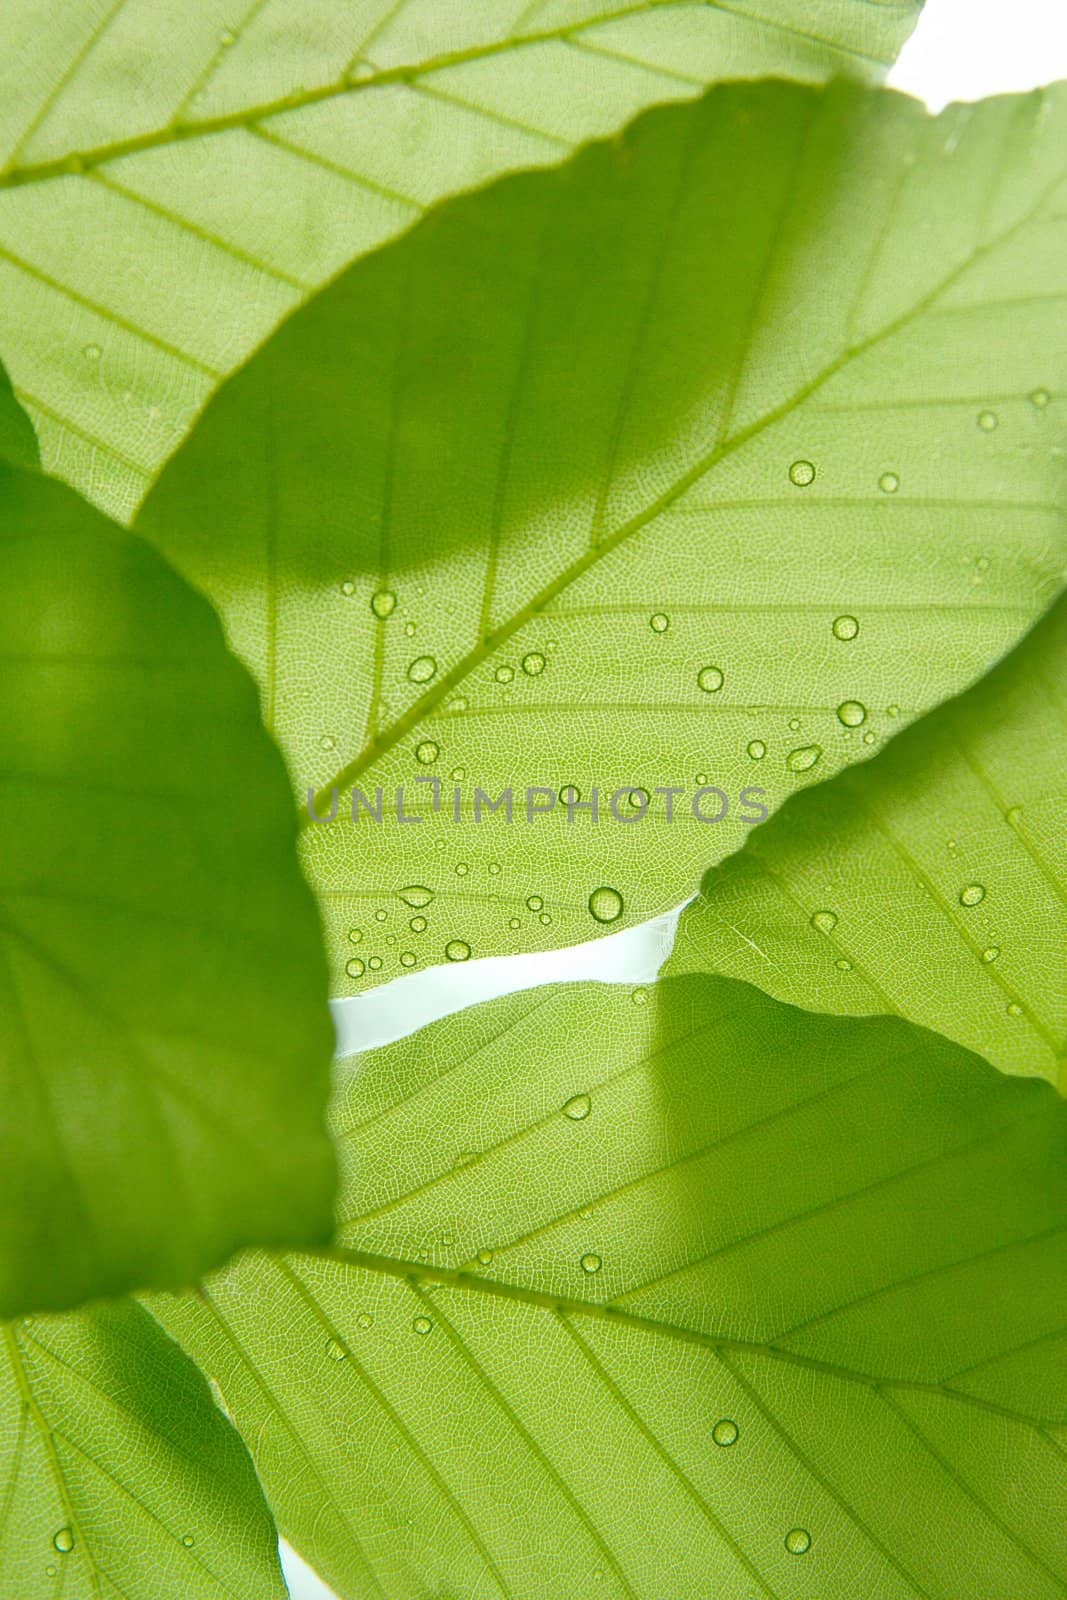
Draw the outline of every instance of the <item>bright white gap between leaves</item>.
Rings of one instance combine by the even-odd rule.
[[[340,1056],[384,1045],[469,1006],[494,997],[551,982],[591,980],[637,984],[651,982],[670,952],[681,907],[644,925],[562,951],[493,958],[406,975],[367,994],[331,1002]],[[1056,0],[927,0],[920,22],[889,76],[888,86],[922,99],[935,114],[953,100],[977,100],[991,95],[1024,91],[1067,76],[1067,8]],[[283,1539],[280,1557],[292,1600],[338,1600]]]

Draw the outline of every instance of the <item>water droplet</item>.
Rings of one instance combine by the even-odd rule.
[[[707,665],[700,670],[697,675],[697,685],[704,692],[710,693],[720,691],[724,682],[723,672],[717,667],[712,665]]]
[[[489,864],[488,869],[489,874],[495,876],[500,874],[502,869],[500,863],[493,862]]]
[[[414,1331],[421,1336],[426,1336],[432,1331],[433,1323],[431,1319],[425,1316],[419,1316],[414,1319],[413,1324]]]
[[[359,928],[353,927],[348,930],[348,941],[354,944],[358,944],[363,939],[363,931]]]
[[[786,756],[786,764],[789,770],[796,772],[803,772],[812,769],[819,761],[823,753],[821,747],[817,745],[810,745],[795,749]]]
[[[515,930],[519,929],[521,925],[520,920],[518,917],[513,917],[509,919],[508,925],[510,929]]]
[[[497,668],[494,675],[497,682],[504,684],[511,682],[514,676],[514,669],[509,665],[504,664]]]
[[[789,720],[788,726],[793,732],[798,731],[801,725],[799,718],[794,717]]]
[[[404,633],[407,638],[413,638],[417,630],[417,625],[414,620],[409,620],[404,627]]]
[[[53,1546],[61,1554],[69,1553],[73,1550],[75,1542],[72,1530],[67,1526],[57,1531],[53,1538]]]
[[[996,946],[989,946],[984,949],[982,953],[982,961],[987,964],[994,962],[998,957],[1000,953],[1000,948]]]
[[[439,747],[432,739],[421,742],[416,748],[415,754],[418,761],[424,765],[432,764],[437,760],[440,753]]]
[[[590,1252],[582,1255],[580,1264],[583,1271],[589,1275],[593,1275],[599,1272],[602,1266],[602,1258],[595,1253]]]
[[[669,617],[663,613],[657,613],[651,616],[649,624],[652,630],[658,633],[663,633],[669,628]]]
[[[550,914],[546,912],[542,912],[539,916],[539,922],[543,925],[547,926],[551,924],[552,920]]]
[[[995,412],[989,410],[985,410],[978,414],[977,421],[979,428],[986,433],[994,431],[998,425],[998,418]]]
[[[717,1421],[712,1430],[712,1438],[716,1445],[724,1448],[731,1446],[738,1440],[739,1430],[736,1422],[728,1418],[724,1418]]]
[[[352,580],[345,580],[340,584],[341,593],[346,597],[350,597],[354,595],[356,586]]]
[[[618,919],[624,908],[623,898],[617,890],[609,886],[600,886],[591,893],[588,903],[589,910],[595,921],[604,924],[611,923]]]
[[[849,614],[844,614],[835,618],[832,624],[832,631],[835,637],[842,641],[851,641],[857,637],[859,630],[859,622],[855,617]]]
[[[810,1533],[802,1527],[796,1527],[789,1530],[785,1537],[785,1547],[789,1553],[796,1555],[802,1555],[810,1549],[812,1541]]]
[[[1007,1012],[1010,1017],[1017,1018],[1023,1015],[1023,1008],[1018,1002],[1010,1002],[1007,1007]]]
[[[342,1344],[335,1339],[331,1339],[327,1345],[327,1356],[333,1361],[340,1362],[346,1359],[347,1352]]]
[[[1017,829],[1022,819],[1022,814],[1023,810],[1022,806],[1017,805],[1008,809],[1005,814],[1005,822],[1014,829]]]
[[[966,885],[960,892],[959,901],[963,906],[972,907],[978,905],[983,901],[986,891],[983,885],[976,883]]]
[[[1045,388],[1037,388],[1030,393],[1029,398],[1031,403],[1038,409],[1042,409],[1049,404],[1051,397],[1049,390]]]
[[[381,969],[383,964],[381,958],[377,956],[371,956],[368,961],[368,966],[370,970],[377,971]]]
[[[544,901],[539,895],[532,895],[527,898],[526,903],[527,907],[533,911],[538,911],[542,909]]]
[[[236,34],[231,30],[227,29],[222,32],[219,37],[219,43],[222,48],[229,48],[235,42]]]
[[[836,928],[838,920],[837,915],[829,910],[818,910],[811,915],[810,922],[812,927],[821,932],[828,935]]]
[[[880,476],[879,481],[879,487],[882,492],[888,494],[895,494],[898,490],[900,486],[900,481],[899,477],[895,472],[887,471]]]
[[[381,924],[387,920],[387,913],[383,908],[379,908],[374,913],[374,919]]]
[[[837,709],[837,715],[842,724],[851,728],[858,727],[866,720],[867,712],[866,707],[860,702],[851,699],[840,704]]]
[[[570,1119],[576,1121],[584,1120],[589,1114],[591,1107],[590,1097],[586,1094],[580,1094],[570,1099],[564,1106],[564,1113]]]
[[[852,971],[852,962],[846,958],[843,957],[836,960],[835,965],[837,969],[843,972]]]
[[[581,792],[575,785],[567,785],[560,789],[558,797],[561,803],[565,805],[573,805],[578,803],[581,799]]]
[[[182,1544],[187,1549],[191,1549],[195,1544],[195,1540],[194,1536],[190,1534],[187,1534],[182,1537]]]
[[[101,345],[94,343],[90,343],[83,347],[83,355],[88,361],[96,362],[101,358],[102,352]]]
[[[547,661],[540,652],[531,652],[523,657],[521,664],[523,672],[529,676],[539,676],[544,670]]]
[[[872,731],[867,731],[863,736],[863,744],[870,746],[877,742],[877,735]]]
[[[427,906],[433,899],[433,891],[425,886],[412,884],[398,890],[398,896],[403,902],[413,909],[421,909]]]
[[[373,595],[370,603],[372,611],[379,619],[384,620],[390,616],[394,610],[397,602],[396,594],[390,590],[380,590]]]
[[[747,752],[750,758],[754,760],[761,760],[765,757],[767,748],[765,743],[761,740],[756,739],[750,742],[747,747]]]
[[[456,875],[465,876],[469,874],[469,864],[465,862],[456,863],[455,870]]]
[[[351,978],[355,979],[364,975],[365,969],[364,962],[358,958],[353,958],[346,963],[346,972]]]
[[[421,656],[413,660],[409,665],[407,671],[408,679],[414,683],[427,683],[437,674],[437,660],[431,656]]]
[[[415,953],[410,951],[404,951],[399,957],[401,965],[406,968],[410,968],[415,966],[417,962],[417,957]]]
[[[356,1319],[358,1328],[365,1331],[373,1325],[373,1316],[366,1312],[361,1312]]]
[[[635,1005],[643,1006],[647,1004],[648,998],[648,989],[642,986],[634,989],[631,993],[630,999]]]
[[[333,737],[329,735],[324,735],[320,741],[320,747],[325,751],[332,751],[335,747],[335,741]]]
[[[897,718],[900,714],[900,708],[898,704],[892,703],[887,708],[887,714],[892,718]]]
[[[471,956],[471,946],[464,941],[460,940],[452,940],[445,946],[445,953],[447,960],[456,962],[465,961]]]
[[[493,1260],[493,1253],[491,1249],[483,1248],[477,1252],[476,1258],[479,1264],[483,1266],[487,1266],[491,1264]]]
[[[815,480],[816,470],[812,462],[804,459],[798,459],[792,463],[789,469],[789,478],[796,487],[807,487]]]

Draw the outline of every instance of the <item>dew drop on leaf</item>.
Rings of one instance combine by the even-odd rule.
[[[341,592],[346,598],[354,596],[356,585],[352,580],[344,580],[340,586]]]
[[[358,958],[352,958],[346,964],[346,972],[349,977],[356,979],[364,975],[365,969],[364,962]]]
[[[459,962],[466,961],[471,956],[471,946],[463,940],[452,940],[445,946],[445,954],[448,961]]]
[[[412,909],[421,909],[427,906],[433,899],[433,891],[422,885],[413,884],[401,888],[398,892],[399,898]]]
[[[803,772],[812,769],[819,761],[823,753],[821,747],[817,745],[810,745],[794,749],[786,756],[786,764],[790,771]]]
[[[697,677],[697,685],[704,692],[709,693],[718,692],[722,688],[724,681],[724,675],[718,667],[712,665],[708,665],[699,670]]]
[[[374,912],[374,917],[377,922],[382,923],[387,920],[387,912],[382,908],[380,908]]]
[[[368,965],[369,969],[373,971],[379,971],[382,967],[382,959],[376,955],[369,958]]]
[[[802,1555],[810,1549],[812,1541],[810,1533],[802,1527],[796,1527],[789,1530],[785,1537],[785,1547],[789,1553],[796,1555]]]
[[[580,1094],[570,1099],[564,1106],[564,1113],[570,1119],[576,1121],[584,1120],[589,1115],[591,1107],[590,1097],[586,1094]]]
[[[191,1549],[195,1544],[195,1537],[191,1534],[187,1534],[182,1537],[182,1544],[187,1549]]]
[[[431,656],[420,656],[412,661],[408,666],[407,673],[408,678],[411,682],[419,684],[431,681],[437,672],[437,660]]]
[[[330,1360],[336,1362],[340,1362],[346,1359],[347,1352],[342,1344],[335,1339],[331,1339],[327,1345],[327,1354]]]
[[[765,757],[767,748],[765,743],[761,740],[756,739],[750,742],[747,747],[747,752],[750,758],[754,760],[761,760]]]
[[[657,613],[651,616],[649,625],[653,631],[662,634],[669,628],[669,619],[667,615],[663,613]]]
[[[990,410],[985,410],[978,414],[977,421],[979,428],[983,431],[988,433],[994,431],[998,425],[998,418],[996,413]]]
[[[469,874],[469,864],[465,862],[460,862],[456,864],[454,871],[455,871],[456,875],[465,876]]]
[[[416,916],[410,920],[409,925],[411,931],[418,933],[425,931],[427,924],[427,919],[421,916]]]
[[[426,1336],[431,1332],[433,1325],[432,1320],[425,1316],[419,1316],[414,1319],[413,1324],[414,1331],[421,1336]]]
[[[887,707],[887,715],[894,719],[900,715],[900,705],[893,703]]]
[[[373,1316],[366,1312],[361,1312],[357,1318],[357,1327],[364,1331],[370,1328],[373,1324]]]
[[[836,927],[838,920],[837,915],[829,910],[817,910],[810,918],[811,926],[824,934],[831,934]]]
[[[880,476],[879,481],[879,487],[882,492],[888,494],[895,494],[898,490],[900,486],[900,481],[899,477],[895,472],[887,471]]]
[[[816,474],[815,465],[806,459],[798,459],[792,463],[789,469],[789,479],[796,487],[807,487],[814,481]]]
[[[1009,1016],[1017,1018],[1023,1015],[1023,1008],[1018,1002],[1010,1002],[1006,1008]]]
[[[95,343],[90,343],[83,347],[83,354],[86,359],[90,361],[95,362],[99,360],[102,354],[102,350],[100,345]]]
[[[514,669],[509,665],[505,664],[497,667],[494,675],[497,682],[504,684],[511,682],[514,676]]]
[[[1000,953],[1000,948],[996,946],[989,946],[984,949],[982,953],[982,961],[987,964],[994,962],[998,957]]]
[[[724,1448],[731,1446],[738,1440],[739,1430],[736,1422],[728,1418],[724,1418],[717,1421],[712,1430],[712,1438],[716,1445]]]
[[[546,664],[545,656],[538,652],[531,652],[523,657],[521,664],[523,672],[529,676],[538,676],[543,672]]]
[[[410,951],[404,951],[399,957],[401,965],[406,968],[413,968],[417,963],[417,957],[415,953]]]
[[[392,614],[396,606],[397,600],[396,594],[390,590],[380,590],[373,595],[370,602],[372,611],[379,619],[384,620]]]
[[[838,970],[845,972],[852,970],[852,962],[846,958],[842,957],[836,960],[835,965]]]
[[[362,940],[363,936],[362,929],[355,927],[348,929],[348,941],[354,944],[358,944]]]
[[[632,1003],[641,1006],[646,1005],[648,1000],[648,992],[646,987],[637,987],[632,991],[630,996]]]
[[[600,886],[591,893],[588,903],[590,913],[597,922],[606,924],[616,921],[621,915],[624,908],[623,897],[617,890],[609,886]]]
[[[966,907],[972,907],[981,903],[985,896],[985,887],[977,883],[967,884],[959,893],[959,902]]]
[[[62,1554],[70,1553],[74,1548],[75,1541],[72,1530],[68,1527],[63,1527],[55,1533],[52,1543],[55,1549]]]
[[[861,702],[850,700],[841,703],[836,710],[838,718],[844,726],[851,728],[858,727],[866,720],[867,712],[866,708]]]
[[[416,748],[415,755],[420,764],[427,765],[433,764],[437,760],[440,753],[439,746],[432,740],[421,741]]]
[[[527,898],[526,903],[527,907],[533,911],[540,911],[543,906],[543,899],[537,895],[532,895]]]
[[[491,1249],[483,1248],[477,1252],[476,1259],[481,1266],[489,1266],[493,1260],[493,1253]]]
[[[590,1252],[582,1255],[580,1264],[583,1271],[589,1275],[593,1275],[599,1272],[602,1266],[602,1258],[595,1253]]]
[[[335,747],[335,739],[330,735],[324,735],[320,741],[320,747],[325,751],[332,751]]]
[[[1050,393],[1047,389],[1042,387],[1032,391],[1029,396],[1030,401],[1037,409],[1043,409],[1049,404],[1051,397]]]
[[[842,641],[851,641],[857,637],[859,630],[859,623],[855,616],[848,614],[843,614],[834,619],[832,626],[832,631],[835,637]]]

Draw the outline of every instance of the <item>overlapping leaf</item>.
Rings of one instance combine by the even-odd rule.
[[[0,1315],[59,1308],[132,1287],[189,1283],[243,1244],[314,1243],[329,1235],[333,1160],[323,1123],[332,1044],[318,918],[296,862],[291,801],[284,767],[259,721],[254,686],[227,651],[210,607],[143,542],[110,524],[67,489],[34,473],[0,465],[0,1160]]]
[[[347,1600],[416,1598],[715,1595],[722,1600],[799,1600],[852,1595],[891,1600],[1063,1600],[1067,1575],[1057,1513],[1067,1479],[1063,1301],[1067,1235],[1067,1110],[1047,1085],[1006,1078],[951,1043],[894,1019],[834,1020],[798,1012],[731,980],[682,977],[645,991],[579,985],[509,997],[452,1018],[348,1066],[334,1116],[346,1174],[333,1256],[249,1257],[210,1282],[203,1298],[157,1298],[152,1307],[217,1380],[252,1451],[282,1530]]]
[[[232,1427],[213,1403],[205,1380],[144,1311],[128,1302],[65,1316],[3,1325],[0,1358],[0,1571],[4,1595],[26,1600],[223,1600],[282,1600],[286,1592],[278,1565],[276,1532],[248,1455]]]
[[[650,112],[618,143],[590,148],[560,171],[516,177],[439,210],[404,240],[355,267],[286,326],[218,396],[147,502],[137,523],[222,607],[231,641],[261,681],[266,717],[294,764],[299,790],[339,791],[338,821],[306,830],[305,860],[326,912],[335,987],[344,990],[428,961],[570,943],[676,905],[707,865],[740,847],[761,802],[773,810],[793,791],[869,754],[903,723],[969,683],[1014,642],[1057,593],[1067,552],[1059,426],[1067,363],[1060,336],[1067,285],[1066,93],[1060,89],[927,117],[914,102],[843,86],[826,92],[769,83],[720,87],[699,103]],[[354,785],[383,804],[384,822],[348,821]],[[512,788],[515,820],[474,808],[476,786],[493,799]],[[422,823],[401,826],[394,806],[399,785]],[[528,823],[527,789],[555,810]],[[589,804],[596,786],[601,820],[565,803]],[[417,778],[439,780],[438,810]]]
[[[284,315],[346,263],[405,228],[433,202],[510,169],[554,163],[591,137],[610,133],[648,103],[691,96],[716,79],[779,73],[818,81],[837,69],[877,77],[910,32],[922,0],[551,0],[343,0],[197,0],[95,0],[42,8],[39,0],[7,0],[0,18],[0,350],[39,429],[46,464],[117,514],[129,514],[218,381],[244,359]]]
[[[1067,604],[1063,599],[1029,637],[979,685],[900,736],[875,760],[789,802],[771,823],[755,832],[744,851],[707,874],[699,899],[683,914],[668,971],[708,970],[748,979],[778,997],[812,1009],[842,1013],[896,1012],[945,1033],[1009,1072],[1036,1072],[1067,1086]]]

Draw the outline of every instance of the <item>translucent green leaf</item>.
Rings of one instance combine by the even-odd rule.
[[[838,1013],[897,1013],[953,1037],[1008,1072],[1041,1073],[1067,1090],[1067,603],[1061,600],[1034,632],[980,684],[904,733],[877,759],[791,801],[767,827],[756,831],[743,852],[707,873],[699,899],[683,915],[668,971],[709,970],[747,979],[780,998],[813,1009]]]
[[[514,177],[439,209],[402,241],[355,267],[289,322],[221,392],[148,499],[136,524],[221,606],[231,642],[261,681],[265,716],[289,755],[301,797],[313,786],[325,817],[337,786],[338,820],[305,828],[304,860],[324,906],[336,987],[343,991],[427,962],[570,943],[649,917],[685,898],[709,863],[737,851],[765,806],[866,756],[911,718],[967,685],[1003,653],[1056,595],[1067,555],[1060,425],[1067,364],[1060,333],[1067,290],[1067,90],[1059,89],[926,115],[914,101],[845,85],[821,91],[782,84],[722,86],[700,102],[648,112],[620,141],[590,148],[561,170]],[[353,786],[383,805],[383,822],[351,821]],[[512,788],[514,813],[474,811],[476,787],[493,799]],[[397,787],[422,824],[399,825]],[[441,780],[438,812],[421,778]]]
[[[571,986],[513,996],[453,1017],[343,1069],[334,1118],[345,1170],[338,1244],[330,1256],[249,1257],[210,1282],[203,1299],[157,1299],[152,1307],[217,1381],[252,1452],[282,1531],[348,1600],[512,1596],[530,1599],[715,1595],[718,1599],[1063,1600],[1067,1577],[1058,1506],[1067,1480],[1063,1299],[1067,1233],[1067,1109],[1046,1084],[1007,1078],[953,1044],[896,1019],[830,1019],[797,1011],[731,980],[688,977],[632,993],[623,987]]]
[[[2,1325],[0,1355],[0,1566],[4,1595],[27,1600],[209,1600],[283,1600],[286,1592],[278,1565],[276,1532],[248,1455],[233,1428],[213,1403],[204,1378],[143,1310],[129,1303],[116,1303],[81,1313]]]
[[[497,0],[348,0],[241,0],[104,0],[42,7],[41,0],[6,0],[0,20],[0,350],[38,427],[46,465],[119,515],[129,514],[212,390],[295,306],[347,263],[405,228],[435,201],[512,169],[555,163],[591,137],[610,133],[648,104],[696,94],[711,81],[775,73],[820,81],[836,70],[878,77],[911,31],[922,0]]]
[[[37,442],[33,427],[25,412],[16,400],[6,371],[0,365],[0,460],[22,467],[35,468],[39,461]]]
[[[293,815],[284,767],[260,723],[253,684],[227,651],[211,608],[143,542],[108,523],[66,488],[34,474],[0,466],[0,1181],[0,1316],[63,1307],[131,1287],[187,1284],[244,1244],[316,1243],[329,1235],[333,1161],[323,1122],[332,1042],[317,915],[295,860]]]

